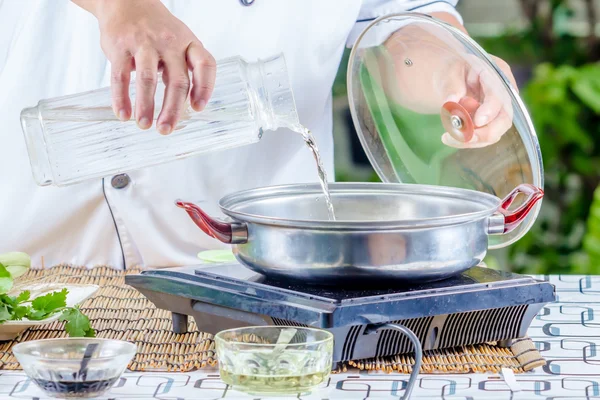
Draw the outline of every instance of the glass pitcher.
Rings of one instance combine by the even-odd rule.
[[[143,131],[138,128],[133,116],[130,121],[122,122],[114,114],[111,107],[111,93],[109,87],[88,92],[40,101],[37,106],[24,109],[20,116],[34,178],[38,185],[64,186],[92,178],[98,178],[168,162],[211,151],[216,151],[254,143],[260,140],[264,130],[298,126],[299,122],[284,57],[280,55],[250,64],[240,57],[229,58],[218,62],[214,93],[203,112],[195,112],[188,103],[178,124],[170,135],[164,136],[158,133],[155,123],[149,131]],[[155,122],[160,111],[164,94],[164,85],[159,78],[155,98]],[[135,82],[131,81],[130,96],[135,102]]]

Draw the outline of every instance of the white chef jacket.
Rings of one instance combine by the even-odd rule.
[[[0,0],[0,164],[0,252],[23,251],[31,254],[33,265],[47,265],[68,264],[82,266],[108,265],[119,269],[139,265],[154,268],[196,263],[198,251],[226,246],[204,234],[173,201],[178,198],[198,203],[209,213],[219,216],[218,201],[222,196],[239,190],[275,184],[317,182],[315,163],[300,136],[283,129],[265,133],[258,144],[200,156],[128,173],[131,182],[123,188],[112,187],[110,176],[66,187],[38,187],[33,180],[19,119],[20,110],[44,99],[105,87],[110,83],[110,65],[101,51],[98,24],[94,17],[67,0]],[[169,10],[189,27],[216,59],[239,55],[252,62],[282,52],[285,56],[301,122],[314,132],[330,180],[334,177],[331,89],[345,45],[350,47],[369,22],[382,15],[410,10],[421,12],[446,11],[461,19],[454,8],[458,0],[257,0],[247,7],[239,0],[163,0]]]

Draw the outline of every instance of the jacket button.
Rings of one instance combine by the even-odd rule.
[[[245,6],[249,6],[253,4],[255,0],[240,0],[241,4]]]
[[[126,187],[130,182],[130,177],[126,174],[120,174],[112,177],[111,181],[111,185],[116,189],[122,189]]]

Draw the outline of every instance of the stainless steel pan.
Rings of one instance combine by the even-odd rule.
[[[459,273],[480,263],[487,252],[489,235],[505,234],[516,228],[544,193],[541,189],[525,184],[519,186],[503,200],[491,195],[472,190],[411,184],[335,183],[330,188],[337,221],[329,221],[320,185],[291,185],[262,188],[239,192],[223,197],[220,201],[221,210],[229,217],[227,221],[212,218],[194,204],[178,201],[177,205],[185,209],[197,226],[209,235],[225,243],[230,243],[238,260],[253,270],[270,277],[299,279],[310,283],[333,284],[345,281],[363,282],[370,281],[431,281],[443,279]],[[526,194],[526,199],[515,210],[507,210],[519,194]]]

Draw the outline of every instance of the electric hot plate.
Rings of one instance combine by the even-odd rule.
[[[173,328],[176,333],[186,332],[189,315],[194,318],[199,330],[214,334],[222,330],[245,326],[268,325],[307,326],[330,330],[335,336],[334,362],[408,353],[413,349],[408,337],[393,329],[371,329],[386,323],[400,324],[414,332],[424,351],[494,341],[506,346],[514,339],[525,336],[530,323],[545,304],[555,300],[554,285],[526,276],[494,270],[483,266],[475,267],[458,276],[442,281],[407,287],[385,288],[355,288],[310,286],[306,284],[271,280],[236,263],[226,263],[151,270],[126,277],[126,283],[137,289],[158,307],[172,312]]]

